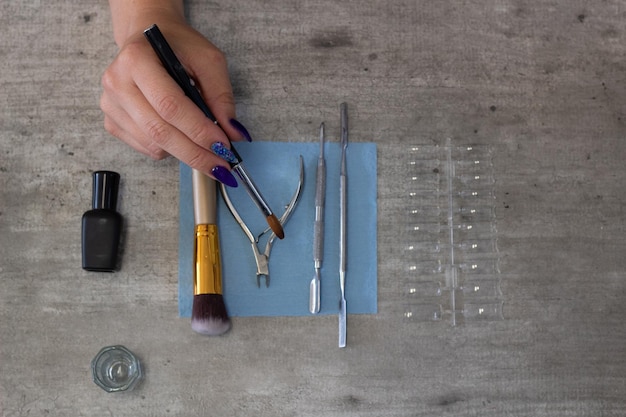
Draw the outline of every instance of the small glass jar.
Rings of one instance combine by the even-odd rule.
[[[114,392],[132,390],[143,376],[140,362],[136,356],[124,346],[118,345],[103,347],[92,361],[91,365],[94,382],[103,389],[108,392]]]

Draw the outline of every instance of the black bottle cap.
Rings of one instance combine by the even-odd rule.
[[[93,173],[93,183],[92,206],[93,209],[106,209],[116,211],[117,203],[120,175],[118,173],[111,171],[97,171]]]

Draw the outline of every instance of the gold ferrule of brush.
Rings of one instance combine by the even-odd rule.
[[[207,294],[222,294],[221,267],[218,232],[217,224],[200,224],[195,226],[195,235],[194,262],[195,266],[194,271],[194,295]]]

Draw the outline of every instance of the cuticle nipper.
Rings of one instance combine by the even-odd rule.
[[[228,194],[227,188],[224,184],[220,184],[220,189],[226,205],[234,219],[235,219],[250,242],[254,256],[257,269],[256,276],[257,286],[260,287],[261,277],[265,277],[266,287],[269,287],[270,280],[269,269],[269,258],[273,242],[277,236],[269,227],[255,237],[245,223],[240,215],[235,208]],[[289,203],[286,207],[285,211],[279,219],[281,226],[284,226],[292,214],[295,207],[299,201],[302,191],[304,180],[304,166],[303,157],[300,155],[300,170],[298,186]],[[258,246],[261,238],[268,232],[271,232],[268,239],[263,252],[261,253]]]

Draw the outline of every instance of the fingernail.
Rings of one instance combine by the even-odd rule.
[[[243,135],[245,139],[249,142],[253,142],[251,136],[247,130],[240,122],[235,119],[230,119],[231,126],[233,126],[239,133]]]
[[[211,149],[213,153],[229,163],[233,163],[235,164],[239,162],[239,161],[233,152],[229,149],[221,142],[216,142],[211,145]]]
[[[215,179],[224,184],[230,187],[234,188],[238,186],[237,182],[235,178],[229,170],[221,166],[215,166],[211,171],[211,173]]]

